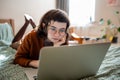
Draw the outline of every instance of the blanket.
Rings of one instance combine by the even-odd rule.
[[[0,24],[0,80],[28,80],[28,79],[25,73],[24,72],[24,68],[23,68],[18,65],[13,64],[13,60],[15,56],[16,50],[10,47],[10,45],[14,36],[13,37],[13,33],[11,27],[8,23],[4,23],[6,24]]]
[[[94,76],[92,76],[85,78],[79,80],[119,80],[120,78],[120,47],[113,47],[111,46],[107,53],[107,54],[104,59],[96,75]],[[20,67],[22,66],[12,64],[14,57],[16,51],[10,47],[9,46],[7,47],[2,47],[4,48],[0,47],[1,52],[0,50],[0,80],[28,80],[28,79],[24,71],[25,71],[26,68]],[[33,75],[34,77],[34,74]]]
[[[111,46],[108,51],[99,69],[96,75],[94,76],[93,76],[86,78],[80,79],[83,80],[120,80],[120,47],[115,47]]]
[[[24,72],[24,68],[21,67],[21,66],[13,64],[13,60],[15,55],[16,50],[15,50],[8,46],[2,46],[4,47],[0,47],[0,80],[28,80],[28,79],[25,73]]]
[[[5,45],[10,45],[12,41],[14,36],[13,37],[13,32],[11,26],[7,23],[1,23],[0,26],[0,46]]]

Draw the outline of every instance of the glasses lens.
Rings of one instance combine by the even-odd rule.
[[[65,33],[65,29],[61,29],[57,30],[56,27],[51,26],[49,29],[54,33],[56,33],[58,31],[60,35],[66,34]]]
[[[60,34],[64,34],[65,33],[65,29],[60,29],[59,32]]]

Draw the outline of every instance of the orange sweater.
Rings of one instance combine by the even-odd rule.
[[[43,47],[44,43],[43,39],[38,37],[37,34],[38,33],[34,30],[32,31],[30,31],[32,32],[28,34],[24,39],[22,43],[19,47],[15,56],[14,63],[17,64],[22,65],[20,66],[28,67],[29,62],[32,60],[38,60],[39,58],[39,52],[42,47]]]

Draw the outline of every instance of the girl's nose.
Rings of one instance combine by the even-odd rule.
[[[56,36],[60,36],[59,30],[56,30],[55,35]]]

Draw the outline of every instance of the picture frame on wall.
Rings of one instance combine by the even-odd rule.
[[[120,0],[107,0],[107,5],[110,6],[116,6],[116,7],[120,6]]]

